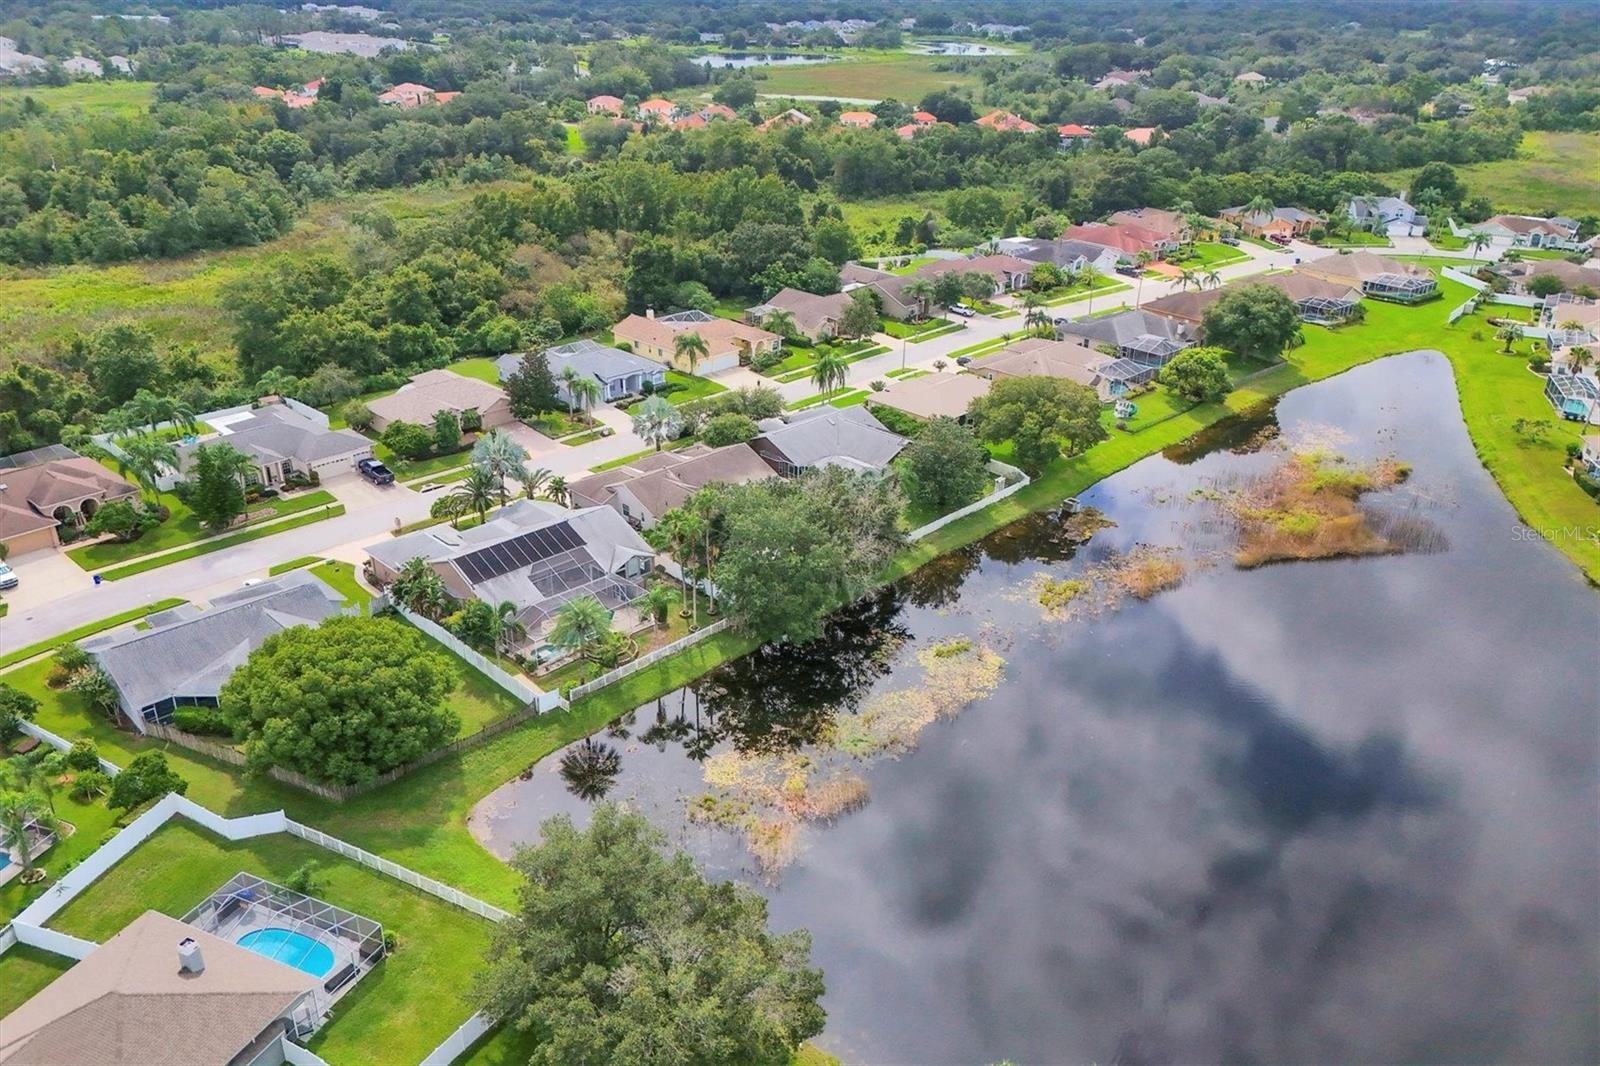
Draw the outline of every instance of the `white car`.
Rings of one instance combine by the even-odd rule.
[[[15,588],[19,583],[19,579],[14,570],[4,563],[0,563],[0,589],[6,589]]]
[[[970,318],[975,315],[975,311],[971,308],[961,305],[956,305],[949,308],[950,312],[958,316],[965,318]]]

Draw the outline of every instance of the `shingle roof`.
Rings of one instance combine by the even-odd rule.
[[[71,458],[49,460],[0,470],[0,540],[58,524],[49,513],[57,506],[70,504],[91,497],[113,500],[136,495],[138,489],[94,460],[75,455]]]
[[[1347,253],[1336,253],[1320,257],[1300,265],[1298,272],[1338,282],[1346,282],[1352,287],[1386,274],[1432,277],[1431,272],[1413,263],[1409,263],[1366,251],[1358,251]]]
[[[126,708],[132,713],[172,696],[215,697],[228,676],[269,636],[298,624],[314,625],[342,611],[342,597],[310,572],[294,571],[260,585],[215,597],[209,610],[143,631],[130,630],[84,643],[84,648],[93,654],[121,694]]]
[[[291,458],[310,463],[370,449],[371,442],[352,430],[332,430],[282,404],[272,404],[254,410],[245,416],[231,419],[218,428],[221,434],[205,443],[226,443],[262,462]],[[180,466],[186,468],[193,453],[201,444],[179,446]]]
[[[891,432],[862,406],[840,409],[822,405],[789,414],[787,422],[774,419],[764,421],[762,437],[775,447],[797,467],[832,465],[880,469],[889,463],[909,441]]]
[[[148,910],[6,1017],[0,1031],[0,1061],[12,1066],[201,1066],[228,1063],[318,984],[315,977],[159,913]],[[188,938],[200,946],[205,968],[200,973],[180,973],[177,947]]]
[[[653,373],[660,370],[660,364],[639,355],[586,339],[547,349],[545,353],[552,373],[559,378],[565,368],[572,367],[578,374],[591,376],[603,382],[624,378],[632,374]],[[500,377],[503,381],[519,369],[526,352],[518,352],[499,356],[495,362]]]
[[[852,299],[846,294],[819,295],[787,286],[762,304],[749,309],[749,313],[756,314],[764,318],[766,313],[778,309],[789,311],[793,317],[796,325],[806,335],[814,337],[830,322],[836,324],[850,305]]]
[[[680,462],[663,464],[655,469],[643,471],[634,468],[625,478],[610,482],[605,487],[572,485],[571,490],[594,499],[591,489],[610,495],[620,488],[626,488],[652,515],[659,516],[680,505],[699,488],[709,484],[741,484],[775,477],[773,470],[746,444],[740,443],[684,456]],[[662,453],[677,458],[684,453]]]
[[[892,380],[884,392],[875,394],[874,401],[923,418],[943,417],[958,418],[965,415],[972,400],[987,394],[991,386],[986,378],[964,373],[950,374],[937,373],[916,378]]]
[[[671,352],[678,334],[692,332],[698,334],[707,346],[707,358],[712,359],[739,351],[735,338],[751,343],[762,343],[777,340],[776,335],[747,324],[710,316],[701,321],[673,320],[676,316],[652,318],[631,314],[613,327],[613,336],[620,340],[647,343]]]
[[[1092,387],[1100,378],[1097,367],[1109,361],[1107,356],[1078,344],[1041,338],[1024,338],[992,355],[983,357],[973,368],[979,373],[989,372],[1018,377],[1028,376],[1061,378]]]
[[[1087,318],[1058,326],[1062,333],[1083,337],[1095,342],[1112,344],[1121,347],[1131,346],[1148,336],[1186,344],[1193,342],[1194,332],[1191,326],[1137,308],[1098,318]]]
[[[431,424],[438,411],[447,410],[458,413],[470,409],[484,410],[505,397],[505,393],[494,385],[442,369],[427,371],[417,375],[396,393],[370,401],[367,406],[377,416],[388,421],[403,421],[420,425]]]

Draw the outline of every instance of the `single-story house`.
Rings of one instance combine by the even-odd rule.
[[[877,121],[877,116],[869,111],[852,110],[839,113],[837,120],[840,125],[853,128],[863,129],[872,127]]]
[[[1563,292],[1546,298],[1541,308],[1540,317],[1542,324],[1553,329],[1565,329],[1582,331],[1594,337],[1600,337],[1600,302]]]
[[[874,393],[869,399],[870,404],[887,406],[924,419],[947,417],[960,421],[965,419],[971,401],[989,393],[990,382],[986,377],[968,373],[945,374],[936,373],[913,378],[889,380],[885,391]]]
[[[1296,270],[1285,273],[1243,278],[1219,288],[1173,293],[1141,305],[1141,309],[1199,328],[1206,310],[1227,292],[1249,285],[1264,285],[1284,291],[1295,303],[1302,320],[1326,324],[1345,321],[1355,312],[1361,297],[1359,289],[1347,283],[1334,282]]]
[[[1159,128],[1151,126],[1131,127],[1124,131],[1124,138],[1142,147],[1146,147],[1150,145]]]
[[[643,315],[630,315],[613,327],[613,338],[620,343],[629,343],[633,352],[666,366],[702,375],[712,375],[730,370],[750,361],[757,354],[782,350],[782,338],[758,327],[725,319],[695,310],[657,317],[652,310]],[[691,371],[686,359],[676,354],[676,337],[690,333],[697,334],[706,345],[706,353]]]
[[[1600,389],[1594,380],[1586,376],[1570,373],[1552,373],[1547,378],[1544,392],[1547,398],[1564,419],[1581,422],[1600,422]]]
[[[1111,380],[1111,395],[1120,395],[1122,385],[1139,384],[1152,379],[1173,356],[1196,343],[1197,331],[1190,325],[1138,308],[1115,314],[1069,322],[1057,321],[1057,339],[1104,351],[1115,361],[1102,367],[1101,372]],[[1115,363],[1128,363],[1128,367],[1116,367]]]
[[[741,484],[776,477],[772,468],[745,442],[717,448],[698,443],[679,450],[657,452],[623,466],[602,471],[568,484],[570,496],[574,507],[612,506],[632,525],[641,529],[651,529],[663,514],[683,504],[697,490],[709,484]]]
[[[1427,225],[1427,217],[1401,195],[1397,196],[1373,197],[1355,197],[1347,204],[1347,212],[1351,220],[1357,225],[1374,232],[1408,236],[1422,235]]]
[[[922,278],[931,282],[945,274],[955,272],[962,274],[981,273],[990,276],[993,282],[993,293],[998,294],[1024,288],[1030,283],[1033,271],[1038,264],[1015,256],[1004,254],[994,254],[965,258],[937,260],[918,269],[912,276]]]
[[[601,94],[590,98],[586,102],[586,109],[588,114],[606,114],[620,117],[623,113],[624,101],[617,97],[605,94]]]
[[[808,125],[813,121],[811,116],[797,109],[791,108],[778,113],[757,125],[757,129],[764,132],[777,128]]]
[[[1074,274],[1091,265],[1102,274],[1112,273],[1123,260],[1125,254],[1119,249],[1085,240],[1069,239],[1035,239],[1014,237],[1003,239],[997,243],[1002,252],[1037,263],[1050,262],[1070,274]]]
[[[96,461],[81,456],[62,445],[55,445],[0,458],[0,540],[11,557],[58,546],[57,528],[66,523],[82,527],[105,502],[134,498],[140,490]]]
[[[449,411],[459,416],[476,413],[484,430],[510,423],[513,419],[507,395],[497,386],[446,370],[429,370],[413,377],[409,383],[393,394],[370,401],[368,407],[374,416],[372,426],[374,432],[381,433],[391,424],[400,421],[430,427],[439,411]]]
[[[1188,243],[1193,239],[1193,228],[1185,215],[1179,212],[1155,208],[1137,208],[1114,212],[1107,220],[1110,225],[1141,230],[1155,235],[1168,242],[1174,247]]]
[[[422,558],[441,577],[450,595],[460,602],[474,598],[493,605],[511,601],[516,607],[516,620],[526,627],[531,644],[540,644],[557,608],[571,600],[591,595],[618,615],[619,628],[633,629],[641,620],[630,606],[644,594],[643,579],[654,566],[654,551],[618,511],[606,505],[570,510],[545,501],[519,500],[502,509],[482,525],[458,531],[446,523],[366,546],[369,573],[377,583],[388,585],[411,559]]]
[[[1093,84],[1092,88],[1099,90],[1110,90],[1131,85],[1148,76],[1150,72],[1143,70],[1129,70],[1116,69],[1109,71]]]
[[[601,400],[608,403],[642,393],[646,381],[656,388],[666,383],[666,366],[639,355],[585,339],[545,350],[545,356],[556,382],[558,394],[564,403],[572,402],[563,372],[570,369],[580,376],[592,378],[601,385]],[[505,381],[519,370],[527,353],[509,353],[496,358],[496,367],[501,381]]]
[[[1431,271],[1413,263],[1403,262],[1367,250],[1326,255],[1299,265],[1296,269],[1298,273],[1359,290],[1364,296],[1396,302],[1413,303],[1430,299],[1438,294],[1437,280]]]
[[[1590,434],[1583,438],[1582,458],[1589,472],[1593,475],[1600,474],[1600,434]]]
[[[378,95],[377,99],[380,104],[398,107],[405,110],[414,109],[425,106],[442,105],[459,96],[459,92],[439,91],[422,84],[406,82],[398,85]]]
[[[104,67],[99,61],[80,55],[75,55],[61,63],[63,71],[71,75],[99,78],[104,77]]]
[[[1057,132],[1061,149],[1070,149],[1086,143],[1092,140],[1094,133],[1092,129],[1078,124],[1068,123],[1057,126]]]
[[[1092,347],[1088,348],[1079,343],[1035,337],[1029,337],[1016,341],[995,353],[974,361],[968,368],[968,373],[992,380],[1004,377],[1046,377],[1062,379],[1094,389],[1103,403],[1112,398],[1110,381],[1101,373],[1100,368],[1113,360]]]
[[[925,313],[928,309],[903,293],[905,288],[916,274],[898,275],[849,261],[840,270],[841,289],[847,296],[859,288],[867,288],[876,294],[881,305],[884,316],[902,321],[911,319]]]
[[[1116,249],[1122,262],[1133,263],[1141,252],[1147,252],[1153,257],[1159,258],[1177,249],[1177,243],[1161,234],[1136,226],[1116,226],[1099,223],[1081,223],[1068,228],[1061,234],[1061,239],[1069,241],[1080,241]]]
[[[1534,216],[1502,214],[1494,216],[1477,227],[1492,237],[1507,241],[1514,247],[1542,248],[1547,247],[1574,250],[1584,246],[1577,240],[1579,225],[1576,220],[1559,216],[1548,218]]]
[[[662,98],[653,98],[640,103],[636,109],[636,115],[643,120],[658,120],[664,122],[670,122],[678,113],[677,105],[670,101]]]
[[[1040,131],[1039,126],[1013,113],[1000,109],[996,109],[974,121],[976,125],[990,129],[1007,132],[1014,132],[1030,134]]]
[[[1248,205],[1226,208],[1219,214],[1222,219],[1238,227],[1244,234],[1260,239],[1286,241],[1290,239],[1303,237],[1313,228],[1322,224],[1324,220],[1319,216],[1295,207],[1275,207],[1270,211],[1250,211]]]
[[[1581,289],[1592,290],[1596,295],[1600,295],[1600,270],[1561,260],[1525,260],[1516,262],[1498,264],[1493,269],[1512,283],[1512,287],[1518,291],[1525,291],[1528,285],[1534,278],[1542,276],[1553,276],[1561,282],[1565,291],[1576,292]]]
[[[774,311],[787,311],[792,316],[795,327],[802,335],[813,341],[825,340],[839,334],[841,319],[851,303],[851,297],[843,292],[827,295],[819,295],[791,287],[785,287],[764,303],[745,309],[745,322],[755,326],[764,326],[767,318]]]
[[[0,1061],[12,1066],[63,1066],[79,1062],[99,1066],[148,1066],[153,1063],[182,1063],[200,1066],[277,1066],[286,1060],[288,1034],[306,1027],[322,978],[153,910],[146,911],[6,1016],[0,1028]]]
[[[217,432],[178,446],[180,473],[190,470],[198,447],[212,443],[227,443],[252,459],[256,466],[256,480],[265,485],[277,485],[293,474],[305,476],[315,473],[320,480],[354,472],[357,461],[373,456],[372,441],[353,430],[330,430],[328,416],[303,404],[269,400],[259,407],[240,412],[202,415],[201,420]]]
[[[1233,79],[1235,83],[1242,84],[1259,86],[1265,84],[1270,79],[1256,71],[1247,71],[1239,74]]]
[[[826,404],[790,413],[786,417],[763,420],[760,424],[762,433],[749,444],[775,471],[784,476],[793,476],[813,467],[836,466],[858,470],[882,471],[908,443],[907,439],[890,431],[863,406],[835,408]]]
[[[149,722],[170,723],[178,707],[215,707],[223,684],[269,636],[297,625],[315,626],[328,618],[345,612],[344,597],[309,571],[296,569],[260,584],[215,597],[204,611],[188,604],[148,616],[149,629],[128,629],[82,642],[82,646],[113,682],[123,715],[142,733]]]

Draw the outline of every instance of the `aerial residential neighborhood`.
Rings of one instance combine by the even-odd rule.
[[[831,7],[606,0],[568,6],[42,2],[0,20],[0,1063],[422,1066],[1098,1062],[1592,1062],[1600,1052],[1600,654],[1600,23],[1576,0],[1334,0],[1318,5],[847,0]]]

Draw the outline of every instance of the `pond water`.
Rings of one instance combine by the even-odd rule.
[[[948,56],[997,56],[1017,54],[1016,49],[994,45],[955,41],[914,41],[907,47],[918,54]]]
[[[725,52],[706,54],[694,57],[692,61],[705,67],[739,69],[768,66],[791,66],[815,64],[837,61],[839,57],[822,55],[790,53],[770,53]]]
[[[636,804],[713,873],[742,878],[768,895],[775,928],[808,927],[827,982],[828,1029],[817,1043],[853,1063],[1272,1061],[1595,1061],[1600,1054],[1600,775],[1596,638],[1600,598],[1552,547],[1529,536],[1472,453],[1444,358],[1414,352],[1305,388],[1183,450],[1146,459],[1083,495],[1117,524],[1077,548],[1060,515],[1033,517],[945,558],[839,618],[826,638],[802,649],[765,649],[632,714],[600,738],[620,765],[564,778],[554,757],[484,800],[472,827],[499,854],[536,839],[539,820],[566,811],[581,823],[597,793]],[[790,863],[776,871],[758,869],[742,835],[684,814],[722,754],[803,752],[842,734],[898,689],[915,690],[952,637],[977,641],[1006,660],[999,682],[925,728],[899,755],[858,761],[869,795],[860,809],[798,830]],[[1195,495],[1284,461],[1275,438],[1337,450],[1357,461],[1394,455],[1415,465],[1410,480],[1371,506],[1432,528],[1427,552],[1235,569],[1227,557],[1229,531]],[[1195,565],[1179,588],[1067,621],[1044,617],[1033,591],[1039,576],[1080,577],[1140,544],[1178,546]]]

